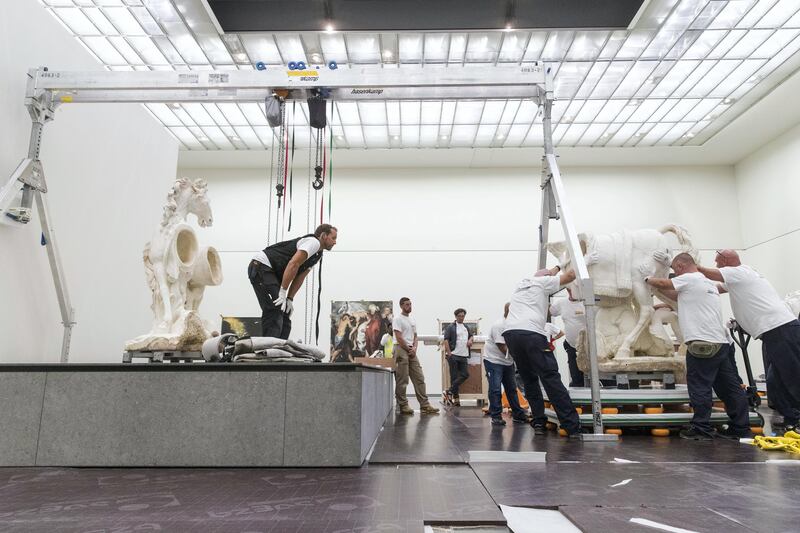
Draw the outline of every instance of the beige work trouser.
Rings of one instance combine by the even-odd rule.
[[[426,392],[426,388],[423,370],[416,356],[412,358],[409,356],[408,352],[398,345],[394,346],[394,356],[396,364],[395,375],[396,384],[395,393],[396,401],[400,407],[408,405],[406,390],[410,378],[414,388],[417,399],[421,407],[429,405],[429,401]]]

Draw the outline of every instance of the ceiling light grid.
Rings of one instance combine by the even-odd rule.
[[[538,60],[548,61],[556,75],[556,103],[553,114],[554,138],[563,146],[640,146],[697,144],[697,135],[705,128],[714,133],[742,110],[733,104],[750,93],[760,96],[778,82],[775,75],[796,64],[793,58],[800,49],[800,0],[654,0],[634,30],[599,31],[589,30],[443,32],[332,32],[219,34],[200,0],[39,0],[108,70],[220,70],[251,69],[258,60],[270,67],[281,67],[293,59],[323,65],[335,60],[341,67],[403,68],[408,65],[438,68],[507,68]],[[540,121],[530,101],[509,100],[469,102],[440,101],[414,103],[418,113],[411,113],[407,102],[383,102],[381,109],[339,101],[329,110],[335,145],[342,148],[386,147],[531,146],[541,143]],[[259,104],[236,104],[222,110],[213,103],[204,108],[214,123],[193,116],[180,105],[148,104],[148,111],[166,126],[185,149],[264,149],[275,141]],[[299,104],[298,121],[308,123],[304,104]]]

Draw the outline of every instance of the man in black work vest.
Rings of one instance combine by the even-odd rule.
[[[293,298],[299,290],[310,270],[322,257],[323,251],[332,249],[337,240],[337,229],[329,224],[322,224],[311,234],[271,245],[255,255],[248,266],[248,276],[258,299],[262,312],[262,336],[288,339],[291,329],[291,315],[293,311]]]

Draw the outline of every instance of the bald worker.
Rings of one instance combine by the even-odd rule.
[[[771,402],[783,417],[784,431],[795,430],[800,419],[800,323],[770,283],[760,274],[750,267],[742,264],[737,252],[728,249],[717,251],[715,258],[716,268],[697,267],[699,271],[709,279],[724,284],[722,288],[729,293],[731,305],[735,319],[753,338],[761,339],[768,391]]]
[[[689,427],[680,431],[680,437],[693,440],[710,440],[717,435],[733,439],[752,436],[749,426],[747,397],[740,386],[739,378],[730,356],[731,345],[723,323],[720,296],[717,286],[698,271],[698,266],[689,253],[681,253],[674,258],[671,265],[676,277],[670,279],[645,277],[647,284],[660,290],[669,298],[678,301],[678,318],[687,348],[686,364],[688,393],[694,413]],[[731,423],[725,431],[716,434],[710,422],[712,410],[712,389],[724,403]]]

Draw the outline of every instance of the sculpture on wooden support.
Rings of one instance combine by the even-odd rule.
[[[680,252],[687,252],[697,258],[698,252],[692,245],[690,236],[684,228],[676,225],[668,225],[658,230],[651,229],[627,230],[606,235],[580,234],[579,238],[584,254],[591,254],[596,261],[588,269],[593,282],[597,306],[596,326],[598,362],[601,372],[644,371],[674,371],[680,377],[685,375],[685,358],[676,355],[673,341],[664,328],[663,323],[675,322],[674,311],[659,311],[654,308],[653,293],[643,280],[647,276],[668,277],[669,269],[669,258]],[[569,267],[570,259],[564,242],[548,243],[548,249],[559,261],[563,268]],[[588,359],[584,332],[577,348],[579,368],[588,371]],[[655,295],[673,309],[677,310],[677,303],[656,291]],[[578,295],[579,288],[576,283],[573,292]]]
[[[220,285],[222,281],[221,261],[218,252],[212,246],[200,247],[195,230],[187,221],[189,214],[194,214],[201,228],[212,226],[212,214],[207,194],[207,184],[201,179],[178,178],[168,195],[161,223],[153,239],[145,245],[143,256],[146,276],[152,297],[151,307],[154,318],[151,331],[126,343],[125,349],[131,351],[175,350],[190,351],[199,351],[203,341],[211,336],[210,327],[199,317],[198,310],[206,286]]]

